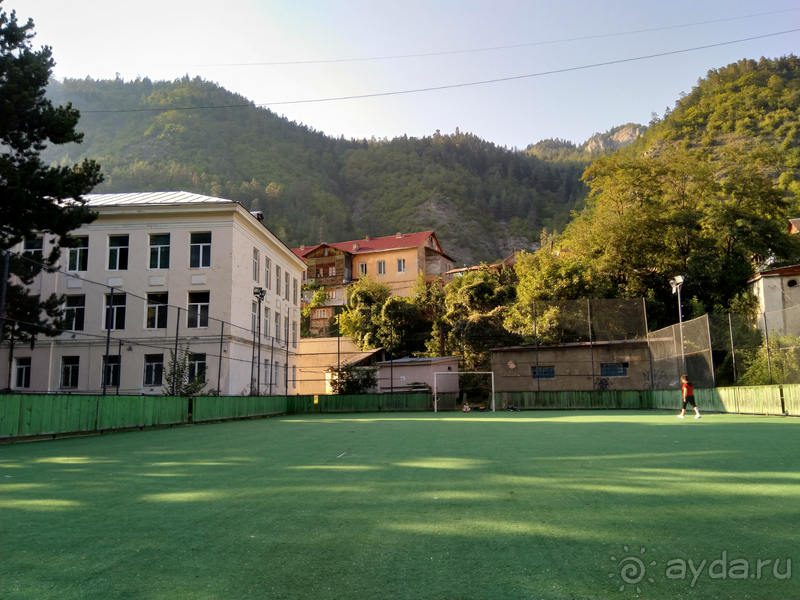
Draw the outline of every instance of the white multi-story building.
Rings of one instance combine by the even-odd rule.
[[[69,330],[54,338],[39,336],[32,350],[27,343],[10,348],[7,340],[0,349],[0,388],[9,382],[12,390],[40,392],[163,394],[171,356],[176,348],[188,348],[190,375],[205,377],[208,391],[217,389],[222,396],[255,393],[280,395],[296,393],[300,311],[300,287],[306,264],[263,225],[260,213],[250,213],[238,202],[184,192],[94,194],[86,196],[88,206],[99,214],[95,221],[71,233],[81,240],[78,248],[63,249],[59,272],[41,274],[34,285],[43,298],[54,292],[63,296]],[[48,249],[50,238],[22,243],[14,251]]]

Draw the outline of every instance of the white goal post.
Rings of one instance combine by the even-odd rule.
[[[448,375],[457,377],[461,375],[472,374],[487,374],[491,375],[491,400],[490,400],[492,412],[495,412],[495,389],[494,374],[492,371],[484,372],[458,372],[449,371],[445,372],[434,372],[434,387],[433,391],[434,399],[434,412],[438,412],[437,375]]]

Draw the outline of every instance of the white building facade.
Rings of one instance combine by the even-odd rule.
[[[206,379],[205,393],[215,391],[221,395],[263,394],[280,395],[296,393],[300,314],[300,285],[306,265],[262,223],[263,217],[230,200],[182,192],[161,193],[95,194],[86,196],[88,206],[99,214],[98,219],[71,234],[81,240],[79,248],[63,249],[58,272],[41,274],[34,286],[43,299],[53,293],[63,295],[68,330],[54,338],[39,336],[32,350],[28,344],[11,347],[7,340],[0,350],[0,386],[21,392],[164,394],[172,352],[187,350],[189,375]],[[49,253],[50,238],[45,236],[40,245]],[[26,244],[12,250],[22,252]]]

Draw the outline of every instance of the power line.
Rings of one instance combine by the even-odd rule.
[[[311,99],[228,105],[189,107],[170,107],[130,109],[100,110],[81,110],[81,114],[152,112],[164,112],[174,110],[200,110],[247,107],[252,106],[265,107],[282,105],[305,104],[393,96],[485,85],[577,71],[674,55],[741,43],[761,39],[799,32],[800,28],[700,46],[683,49],[590,64],[528,74],[478,81],[404,90],[366,94]]]
[[[711,24],[796,11],[800,10],[796,8],[712,20],[653,28],[561,39],[527,43],[458,50],[356,58],[310,60],[242,63],[225,63],[185,65],[192,67],[226,67],[249,66],[278,66],[316,64],[328,64],[354,62],[362,62],[453,55],[484,52],[564,43],[647,33]]]

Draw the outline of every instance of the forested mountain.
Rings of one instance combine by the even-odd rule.
[[[745,294],[748,276],[755,270],[785,262],[800,263],[800,236],[787,235],[787,219],[800,215],[800,59],[790,56],[777,59],[745,60],[712,71],[661,118],[655,117],[642,137],[611,155],[594,160],[582,177],[591,190],[585,207],[553,244],[572,250],[568,258],[555,261],[543,251],[517,265],[523,298],[571,297],[572,293],[602,297],[647,297],[650,323],[674,323],[674,302],[668,281],[676,275],[684,275],[683,298],[691,300],[690,314],[753,307]]]
[[[350,140],[336,138],[278,116],[210,82],[199,79],[153,82],[146,78],[127,82],[120,80],[69,80],[51,82],[47,93],[58,105],[70,102],[82,112],[80,128],[85,134],[84,143],[46,152],[46,160],[71,162],[87,157],[100,161],[106,179],[96,192],[183,190],[229,198],[264,212],[268,226],[289,245],[312,244],[416,230],[435,229],[446,251],[461,265],[494,260],[521,248],[535,248],[542,228],[563,230],[572,209],[580,205],[587,191],[579,179],[587,162],[551,162],[529,153],[499,147],[468,133],[436,134],[421,139],[404,137],[391,140]]]

